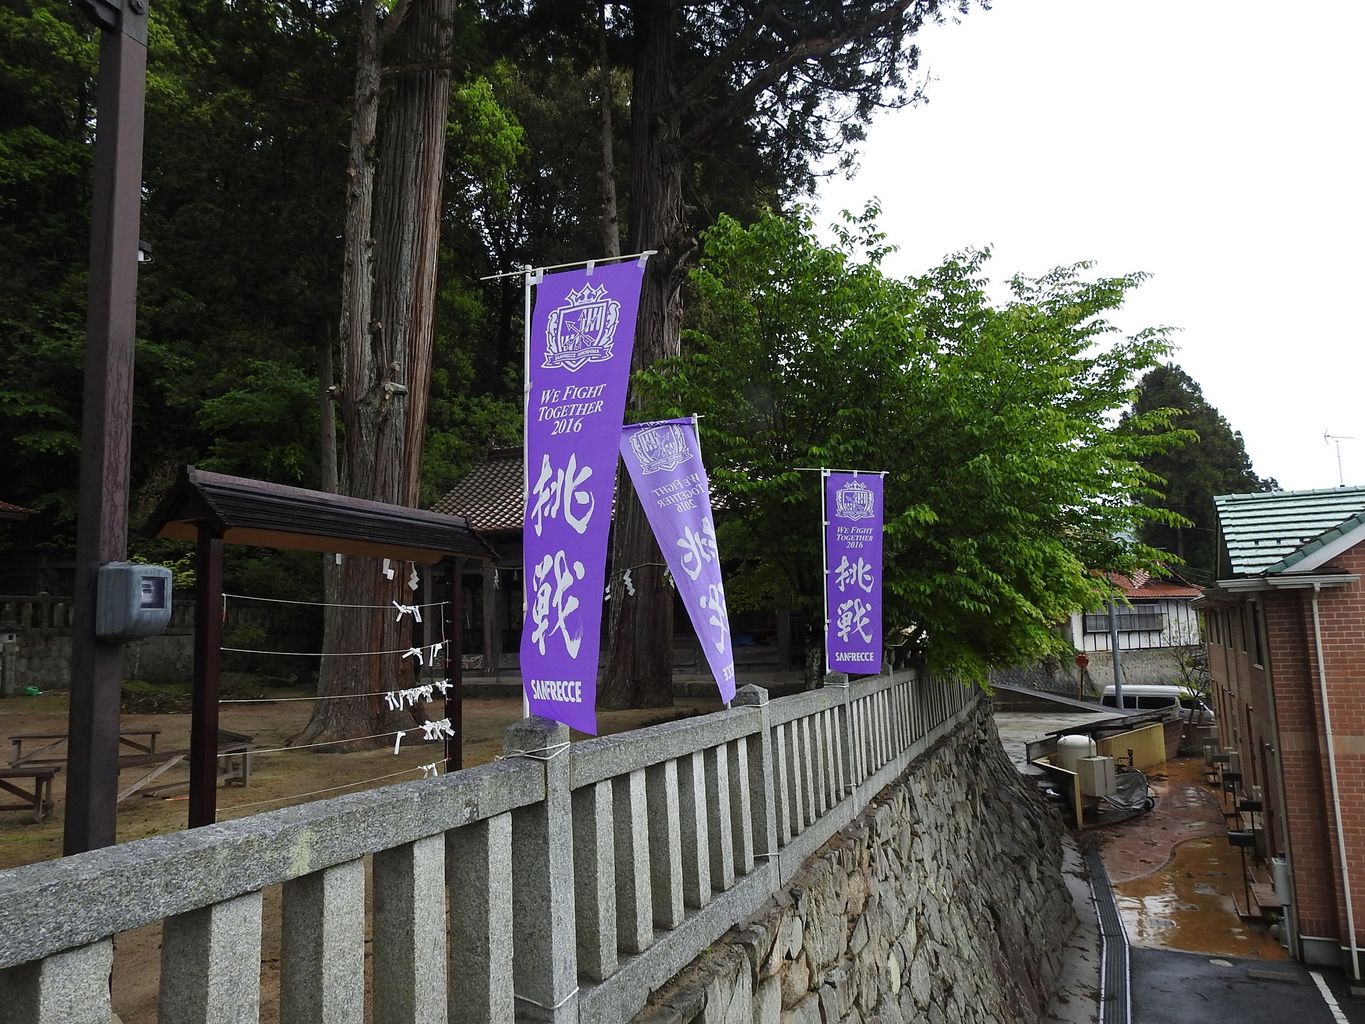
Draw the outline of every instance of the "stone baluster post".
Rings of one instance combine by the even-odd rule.
[[[578,1020],[577,991],[577,944],[575,919],[572,804],[569,779],[568,727],[533,715],[505,729],[503,750],[511,756],[528,756],[544,767],[546,794],[543,802],[517,809],[512,813],[514,965],[517,1020],[570,1024]]]
[[[779,796],[775,782],[774,759],[770,714],[766,689],[750,684],[738,689],[731,707],[751,707],[759,720],[757,730],[746,739],[748,793],[752,814],[752,855],[759,860],[776,859],[779,851],[777,829],[777,806]],[[732,782],[741,774],[737,771],[732,777]]]

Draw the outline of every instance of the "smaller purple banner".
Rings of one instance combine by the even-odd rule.
[[[531,712],[595,735],[595,704],[607,546],[614,495],[617,439],[623,417],[643,271],[642,265],[631,262],[546,275],[539,284],[531,325],[526,440],[528,490],[523,529],[527,609],[519,651],[523,684]]]
[[[826,670],[857,674],[879,674],[882,661],[882,612],[883,480],[879,473],[824,473],[826,616]]]
[[[648,520],[691,619],[724,702],[729,705],[735,695],[735,676],[728,615],[718,558],[708,479],[702,460],[694,421],[690,418],[624,426],[620,441],[621,453]]]

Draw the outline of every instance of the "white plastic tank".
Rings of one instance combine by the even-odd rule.
[[[1284,855],[1271,857],[1272,880],[1274,893],[1283,908],[1291,905],[1291,886],[1288,862]]]
[[[1096,744],[1089,736],[1081,735],[1066,735],[1058,738],[1057,750],[1053,758],[1053,763],[1068,771],[1079,772],[1079,761],[1083,758],[1095,756],[1097,752]]]

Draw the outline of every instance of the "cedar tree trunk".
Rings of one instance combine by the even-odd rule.
[[[390,16],[392,68],[376,167],[373,159],[380,72],[374,5],[367,0],[363,12],[349,165],[342,330],[344,357],[341,410],[345,423],[344,490],[352,496],[411,506],[417,501],[432,359],[434,298],[446,124],[450,90],[449,50],[453,0],[415,0]],[[398,654],[344,656],[353,652],[403,651],[421,642],[410,617],[397,621],[390,602],[413,603],[407,563],[394,563],[394,580],[385,579],[379,559],[347,556],[341,569],[337,603],[358,606],[326,609],[324,651],[335,656],[322,658],[319,695],[370,694],[412,685],[417,663]],[[411,727],[412,716],[388,711],[382,696],[320,701],[298,743],[359,737]],[[391,742],[392,738],[337,745],[332,750],[355,749]]]

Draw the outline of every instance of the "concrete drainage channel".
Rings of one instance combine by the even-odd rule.
[[[1099,851],[1096,847],[1086,853],[1092,898],[1096,909],[1102,946],[1101,957],[1099,1024],[1131,1024],[1131,1000],[1129,944],[1113,893],[1108,874]]]

